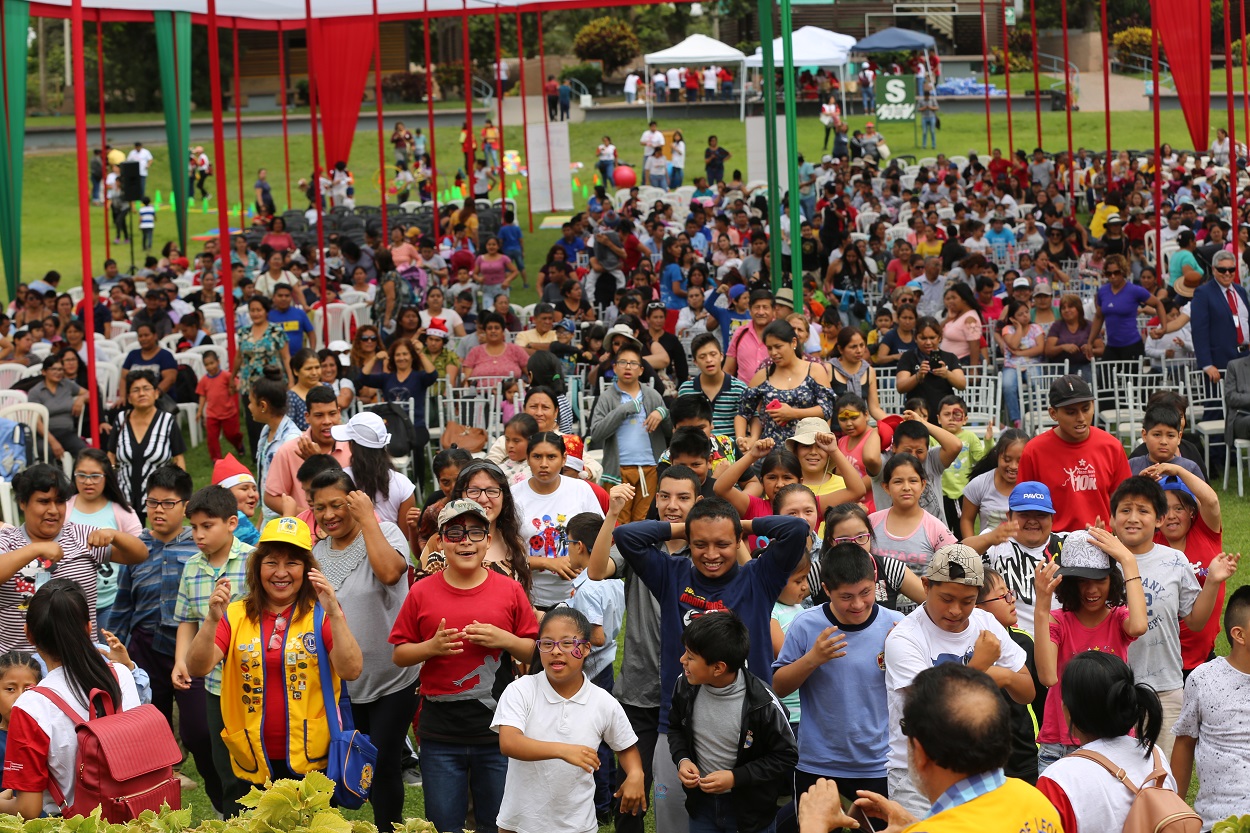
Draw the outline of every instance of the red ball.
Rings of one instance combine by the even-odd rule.
[[[631,167],[622,165],[618,165],[614,170],[613,178],[616,186],[620,188],[629,188],[634,187],[637,183],[637,178],[635,170]]]

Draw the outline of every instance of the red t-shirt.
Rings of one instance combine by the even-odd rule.
[[[271,759],[285,760],[287,756],[288,724],[286,705],[286,674],[283,650],[269,650],[269,641],[273,633],[276,614],[264,610],[262,614],[261,626],[265,684],[263,688],[264,704],[263,728],[264,732],[262,741],[266,756]],[[224,616],[219,622],[215,636],[216,645],[225,655],[225,662],[231,662],[232,629],[228,620]],[[333,643],[329,621],[327,617],[323,622],[322,636],[327,652],[332,651]],[[320,688],[320,677],[310,671],[309,678],[304,682],[306,686]],[[290,622],[291,607],[281,614]]]
[[[196,395],[205,397],[205,412],[207,417],[218,420],[227,420],[238,417],[239,411],[239,402],[237,397],[231,394],[229,387],[231,377],[229,373],[220,372],[215,376],[204,376],[197,382]]]
[[[997,183],[1000,178],[1008,177],[1010,173],[1011,163],[1007,158],[991,159],[988,165],[988,170],[991,175],[991,181]]]
[[[513,678],[510,659],[503,651],[463,641],[461,654],[433,657],[425,662],[421,674],[421,709],[418,730],[420,737],[464,744],[492,744],[498,741],[490,727],[495,705],[503,689]],[[447,628],[461,630],[475,621],[492,625],[523,638],[537,638],[538,626],[534,611],[521,585],[513,579],[488,571],[485,580],[474,588],[462,589],[450,586],[441,572],[423,579],[412,586],[397,617],[388,641],[394,645],[424,642],[435,635],[443,618]],[[527,662],[530,657],[516,658]]]
[[[545,81],[544,88],[546,95],[551,96],[557,96],[558,94],[559,85],[555,80]]]
[[[1221,583],[1214,609],[1216,613],[1209,618],[1207,624],[1198,632],[1191,631],[1182,618],[1180,622],[1180,638],[1183,670],[1192,670],[1208,660],[1220,631],[1220,616],[1218,612],[1223,610],[1226,587]],[[1222,532],[1213,532],[1199,514],[1195,518],[1187,537],[1184,552],[1191,564],[1200,585],[1205,585],[1209,565],[1222,550]],[[1155,536],[1155,543],[1171,546],[1158,530]]]
[[[1039,481],[1048,486],[1056,512],[1053,523],[1054,531],[1071,531],[1084,528],[1100,517],[1105,522],[1111,521],[1110,495],[1120,483],[1132,476],[1123,445],[1103,429],[1091,426],[1089,438],[1080,443],[1069,443],[1059,438],[1052,428],[1027,442],[1020,462],[1018,481]]]

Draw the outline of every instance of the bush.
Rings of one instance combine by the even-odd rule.
[[[578,80],[593,94],[599,94],[601,90],[600,86],[602,82],[603,72],[596,64],[580,64],[564,68],[559,75],[559,80]]]
[[[462,95],[464,91],[464,67],[462,63],[446,63],[434,67],[434,77],[444,101]]]
[[[1117,58],[1124,60],[1135,58],[1145,61],[1148,65],[1153,61],[1151,39],[1151,29],[1147,27],[1130,27],[1114,35],[1112,41]],[[1160,39],[1159,48],[1159,60],[1165,60],[1164,45]]]
[[[1004,70],[1004,57],[1003,50],[998,47],[992,47],[992,63],[994,73],[1003,73],[1007,71],[1016,73],[1023,72],[1028,72],[1032,70],[1031,54],[1022,54],[1014,51],[1010,52],[1010,67]]]
[[[405,72],[388,75],[382,79],[383,100],[387,103],[414,102],[419,103],[425,101],[426,87],[426,78],[424,72]]]
[[[610,17],[601,17],[586,24],[575,36],[573,47],[574,54],[583,61],[597,60],[602,62],[604,73],[610,75],[627,64],[641,52],[640,43],[632,28],[626,22]]]
[[[1234,66],[1242,66],[1243,45],[1243,41],[1239,40],[1233,40],[1231,47],[1232,61]],[[1250,42],[1250,35],[1248,35],[1246,40]]]

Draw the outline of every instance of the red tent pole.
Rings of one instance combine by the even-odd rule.
[[[282,20],[277,21],[279,72],[281,89],[279,94],[281,108],[284,162],[287,202],[288,209],[292,208],[292,200],[288,132],[287,104],[288,84],[285,55],[286,51],[286,40]]]
[[[73,85],[76,131],[79,224],[81,239],[81,260],[88,371],[88,405],[92,447],[99,448],[99,422],[94,315],[96,298],[92,276],[90,209],[90,196],[86,118],[84,41],[84,22],[82,0],[74,0],[71,9]]]
[[[111,257],[109,228],[110,216],[110,202],[107,197],[107,181],[109,170],[106,147],[107,143],[106,135],[104,67],[102,43],[103,39],[102,26],[102,10],[97,9],[96,15],[98,108],[100,120],[99,127],[104,178],[101,185],[103,223],[106,258]]]
[[[1245,130],[1247,150],[1250,150],[1250,73],[1247,66],[1248,57],[1246,53],[1246,39],[1245,0],[1240,0],[1239,11],[1242,74],[1243,88],[1243,126]]]
[[[1035,147],[1042,147],[1042,140],[1041,93],[1039,75],[1039,58],[1037,38],[1037,29],[1035,0],[1030,0],[1030,11],[1032,62],[1033,72],[1037,143]]]
[[[463,0],[464,8],[462,15],[462,45],[465,105],[466,142],[470,148],[474,147],[474,127],[472,107],[473,100],[472,91],[472,73],[470,57],[469,19],[467,7],[467,0]],[[474,173],[473,166],[475,159],[475,153],[469,153],[465,161],[466,199],[474,199],[473,177]]]
[[[547,174],[549,181],[549,198],[551,207],[554,208],[554,177],[550,149],[550,117],[549,108],[545,100],[546,94],[545,84],[547,79],[547,74],[545,68],[545,52],[543,40],[543,11],[536,12],[537,20],[537,32],[539,48],[541,82],[543,86],[542,108],[546,138]],[[563,175],[569,175],[566,170]]]
[[[1064,82],[1068,156],[1068,178],[1069,182],[1068,201],[1071,216],[1075,221],[1076,211],[1075,186],[1075,167],[1073,155],[1072,115],[1072,93],[1071,86],[1072,76],[1069,60],[1069,43],[1067,23],[1067,0],[1061,0],[1061,18],[1063,37]]]
[[[495,85],[496,89],[498,145],[496,149],[500,194],[500,217],[506,208],[506,194],[503,155],[505,144],[504,140],[503,103],[503,85],[500,77],[501,57],[501,23],[499,11],[497,5],[495,15]]]
[[[982,52],[983,58],[984,97],[987,138],[987,155],[992,151],[993,143],[991,119],[991,109],[989,89],[989,73],[990,49],[988,43],[988,26],[986,18],[985,0],[980,0]]]
[[[1112,156],[1111,115],[1109,80],[1110,72],[1107,14],[1107,0],[1101,0],[1101,35],[1103,58],[1104,116],[1106,151],[1107,160],[1106,165],[1106,178],[1110,179],[1113,161]],[[1156,165],[1158,161],[1156,157]]]
[[[431,40],[430,33],[431,23],[428,14],[428,0],[426,0],[425,7],[426,14],[423,24],[428,131],[427,142],[428,154],[430,158],[430,187],[432,207],[432,221],[431,235],[437,248],[440,229],[440,221],[438,207],[438,180],[436,163],[433,90],[433,75],[431,65]]]
[[[241,90],[240,67],[238,33],[238,17],[233,19],[232,39],[233,65],[233,89],[236,135],[237,178],[240,202],[240,233],[244,232],[247,227],[246,216],[246,202],[244,190],[244,165],[241,114]],[[228,269],[226,255],[223,251],[223,269]]]
[[[325,256],[325,241],[320,180],[321,176],[319,141],[318,132],[316,79],[314,69],[313,43],[314,39],[311,0],[305,0],[306,20],[306,59],[310,105],[310,121],[313,163],[312,182],[316,220],[317,242],[321,297],[324,310],[327,291],[327,270]],[[329,316],[327,308],[323,317],[325,343],[329,343]]]
[[[518,71],[521,95],[523,123],[523,145],[525,156],[526,176],[531,175],[530,164],[531,160],[528,141],[528,114],[524,60],[523,33],[523,25],[522,14],[518,8],[517,14],[517,33]],[[529,231],[532,234],[534,230],[531,188],[525,187],[528,217]]]
[[[1155,264],[1156,274],[1162,275],[1161,239],[1162,215],[1162,165],[1158,163],[1161,152],[1159,54],[1159,34],[1157,26],[1157,17],[1152,12],[1151,19],[1152,41],[1152,96],[1154,149],[1156,161],[1153,188],[1155,246],[1156,259]]]
[[[1226,88],[1226,103],[1228,123],[1229,161],[1229,188],[1232,212],[1231,229],[1236,257],[1238,279],[1242,270],[1239,236],[1240,217],[1238,207],[1238,179],[1236,139],[1237,134],[1235,122],[1235,103],[1236,95],[1233,85],[1232,50],[1230,6],[1230,0],[1223,0],[1224,23],[1223,28],[1224,34]],[[1156,167],[1160,165],[1156,156]]]
[[[1007,0],[1003,0],[1000,9],[1000,15],[1002,22],[1004,67],[1005,73],[1008,142],[1007,156],[1009,161],[1015,149],[1012,113],[1011,83],[1009,35],[1006,12]]]
[[[383,245],[388,245],[389,240],[387,203],[388,201],[386,160],[381,71],[380,23],[377,0],[373,0],[372,8],[374,21],[375,97],[378,137],[378,150],[380,170],[382,241]]]
[[[217,189],[219,196],[217,207],[222,265],[221,273],[223,304],[228,338],[227,345],[229,364],[233,372],[236,367],[235,355],[236,351],[234,301],[233,297],[232,270],[227,264],[230,251],[227,194],[224,178],[225,162],[222,91],[220,81],[221,72],[219,31],[216,7],[216,0],[207,0],[207,22],[209,51],[209,65],[214,143],[214,167],[223,177]]]

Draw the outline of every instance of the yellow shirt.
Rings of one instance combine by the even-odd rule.
[[[1013,833],[1063,833],[1059,813],[1040,791],[1021,780],[1008,778],[1003,786],[963,804],[943,811],[906,828],[903,833]]]
[[[534,329],[527,330],[517,334],[515,338],[515,342],[518,346],[527,347],[532,344],[536,345],[543,344],[549,344],[555,342],[557,336],[554,328],[546,333],[541,335]]]

